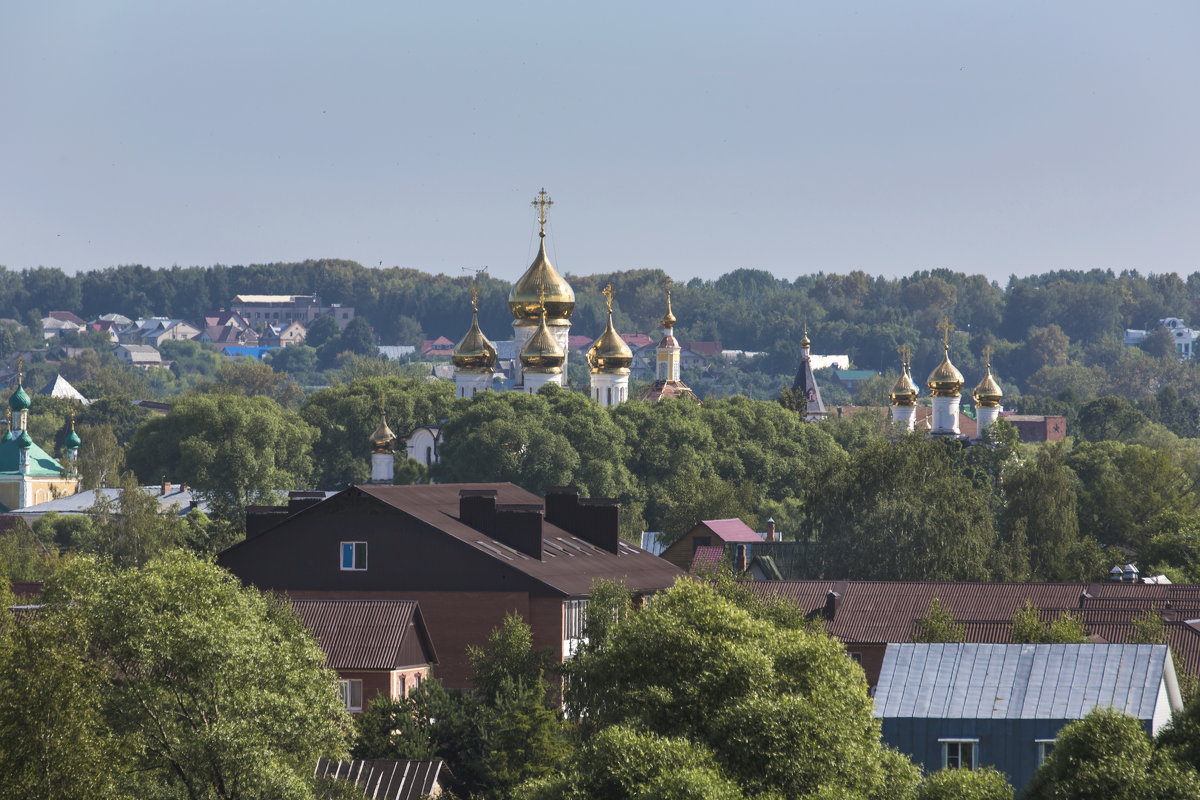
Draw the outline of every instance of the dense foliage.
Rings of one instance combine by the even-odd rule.
[[[344,753],[350,723],[338,700],[334,673],[323,668],[324,656],[293,613],[279,601],[265,597],[214,566],[177,552],[141,567],[119,570],[94,560],[73,559],[46,584],[45,605],[35,614],[5,610],[0,615],[0,775],[0,797],[241,799],[315,796],[310,780],[316,758]]]

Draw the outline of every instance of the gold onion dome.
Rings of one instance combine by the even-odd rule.
[[[537,325],[541,315],[540,290],[544,289],[546,314],[550,325],[564,325],[575,309],[575,295],[571,287],[553,266],[547,257],[543,232],[538,253],[531,265],[509,292],[509,309],[519,325]]]
[[[673,313],[672,309],[670,289],[667,290],[667,309],[661,321],[664,329],[673,329],[677,321],[677,319]]]
[[[807,328],[805,328],[802,338],[799,343],[800,347],[805,348],[811,347],[811,342],[809,338]]]
[[[613,323],[612,298],[612,288],[610,284],[604,291],[608,307],[607,311],[608,315],[607,324],[604,331],[588,350],[587,359],[594,373],[628,374],[633,358],[632,352],[628,345],[615,330]]]
[[[919,394],[919,389],[912,379],[907,364],[904,364],[900,375],[889,393],[889,397],[895,406],[914,406]]]
[[[386,422],[386,418],[382,413],[379,424],[370,437],[370,442],[375,453],[389,453],[393,450],[395,439],[395,435]]]
[[[456,346],[452,355],[452,361],[457,370],[461,372],[483,373],[492,371],[498,359],[498,355],[496,347],[482,332],[478,324],[478,318],[477,311],[473,311],[473,317],[472,324],[468,332]]]
[[[985,376],[975,388],[973,394],[976,404],[982,407],[998,407],[1003,399],[1003,393],[998,383],[993,376],[989,361]]]
[[[959,395],[964,384],[964,379],[961,373],[951,362],[949,358],[949,343],[943,345],[944,352],[942,361],[930,374],[927,381],[927,385],[934,397],[955,397]]]
[[[548,311],[543,306],[540,310],[540,321],[537,329],[527,342],[520,352],[520,358],[524,371],[533,373],[554,374],[561,373],[566,354],[550,331],[547,322]]]

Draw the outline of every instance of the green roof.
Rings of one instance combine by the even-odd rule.
[[[63,473],[63,469],[60,463],[40,448],[37,444],[33,442],[26,451],[28,455],[28,475],[38,477],[60,477]],[[6,435],[0,443],[0,474],[18,474],[20,450],[18,441]]]
[[[9,396],[9,407],[14,411],[18,412],[29,409],[31,401],[23,386],[19,384],[15,391]]]

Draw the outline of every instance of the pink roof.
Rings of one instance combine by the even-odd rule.
[[[640,333],[632,333],[628,334],[621,334],[621,338],[629,345],[633,348],[639,348],[652,343],[653,341],[650,336]]]
[[[707,528],[718,538],[726,543],[749,542],[762,542],[761,536],[739,519],[724,519],[720,520],[702,520],[699,525]]]
[[[577,335],[570,335],[568,338],[568,347],[572,349],[583,349],[587,347],[592,343],[593,339],[587,336]]]
[[[701,572],[706,572],[720,568],[724,559],[725,549],[723,545],[702,545],[697,547],[693,555],[693,559],[689,569],[690,573],[695,574]]]

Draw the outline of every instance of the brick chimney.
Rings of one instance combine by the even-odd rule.
[[[172,487],[172,483],[164,477],[162,480],[160,491],[160,495],[165,496],[171,493]]]
[[[619,504],[616,500],[593,499],[582,499],[578,487],[550,487],[545,492],[545,518],[547,522],[605,551],[619,555]]]
[[[496,490],[460,490],[460,521],[481,532],[510,548],[538,560],[542,559],[542,536],[543,508],[539,505],[496,504]]]
[[[748,569],[748,549],[746,544],[738,544],[736,547],[736,556],[734,568],[737,575],[743,575]]]
[[[775,522],[773,518],[769,518],[767,522],[766,537],[765,541],[770,542],[778,541]]]

